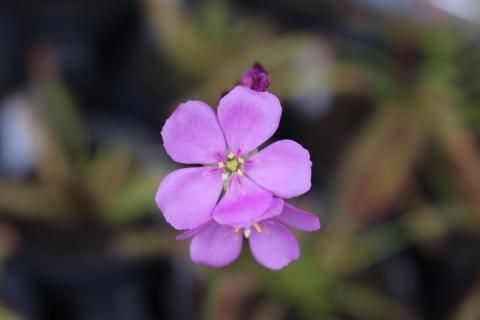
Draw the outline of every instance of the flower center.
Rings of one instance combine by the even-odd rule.
[[[240,166],[240,164],[238,160],[236,159],[226,160],[226,169],[232,173],[238,170]]]
[[[236,173],[241,176],[242,174],[243,176],[242,166],[245,160],[241,157],[237,157],[233,152],[229,152],[226,157],[225,161],[220,162],[217,164],[219,168],[223,168],[224,170],[222,177],[223,180],[228,180],[228,179],[232,174]]]

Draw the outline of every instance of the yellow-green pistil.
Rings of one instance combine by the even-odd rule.
[[[224,168],[224,172],[222,176],[222,179],[227,180],[229,176],[235,173],[240,174],[238,175],[243,175],[242,166],[243,162],[244,164],[244,159],[241,157],[236,157],[234,153],[230,151],[227,155],[227,159],[223,162],[219,162],[218,165],[219,168]]]
[[[237,171],[239,169],[240,165],[239,161],[236,159],[226,160],[226,169],[232,173]]]

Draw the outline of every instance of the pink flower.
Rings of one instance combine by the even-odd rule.
[[[243,243],[243,237],[247,238],[254,258],[261,264],[270,269],[279,270],[300,257],[300,250],[297,240],[285,225],[304,231],[314,231],[320,228],[319,218],[314,215],[296,208],[286,203],[280,214],[274,212],[272,217],[272,210],[276,210],[275,205],[267,211],[265,219],[246,228],[241,228],[224,225],[211,221],[195,229],[185,232],[177,237],[177,241],[193,237],[190,247],[191,258],[194,262],[214,267],[222,267],[234,261],[240,254]]]
[[[159,186],[156,196],[156,202],[166,219],[175,229],[182,230],[194,229],[212,220],[226,228],[247,228],[265,219],[264,214],[275,203],[279,208],[275,214],[280,214],[284,199],[296,197],[308,191],[311,185],[311,163],[308,151],[292,140],[280,140],[257,152],[256,149],[272,136],[278,127],[282,111],[279,100],[273,95],[267,92],[256,91],[243,86],[236,86],[219,101],[217,114],[205,103],[198,101],[189,101],[179,105],[166,122],[161,132],[166,151],[174,161],[184,164],[202,165],[176,170],[166,176]]]

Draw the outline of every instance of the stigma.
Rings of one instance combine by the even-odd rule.
[[[245,163],[245,159],[243,157],[239,157],[234,154],[231,150],[227,155],[225,160],[223,161],[217,162],[217,168],[219,169],[223,169],[224,173],[222,175],[222,180],[228,180],[228,179],[231,175],[236,173],[240,176],[244,176],[243,165]]]

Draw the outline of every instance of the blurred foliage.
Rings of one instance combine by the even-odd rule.
[[[9,310],[5,308],[0,306],[0,319],[3,320],[19,320],[20,318]]]
[[[217,92],[233,79],[253,60],[264,61],[273,82],[272,90],[285,100],[294,99],[299,92],[306,95],[320,91],[319,87],[328,88],[327,94],[366,95],[374,101],[375,108],[363,127],[343,154],[328,191],[333,200],[322,211],[314,195],[307,196],[307,205],[322,216],[323,230],[313,235],[303,235],[302,259],[285,270],[275,273],[262,270],[253,264],[249,256],[240,267],[232,267],[232,272],[209,272],[210,293],[205,319],[278,319],[292,312],[304,319],[336,319],[343,316],[354,319],[420,319],[414,310],[377,290],[368,281],[351,281],[397,253],[412,247],[427,248],[455,233],[478,234],[480,175],[479,151],[476,142],[476,118],[480,113],[458,85],[463,71],[454,59],[468,38],[468,33],[462,38],[443,21],[424,24],[413,23],[401,17],[379,33],[388,41],[384,47],[361,47],[356,43],[310,33],[296,32],[280,33],[271,22],[237,14],[233,17],[232,10],[222,1],[209,1],[190,11],[170,1],[146,1],[152,25],[157,33],[159,50],[170,58],[179,70],[199,78],[193,90],[187,90],[186,97],[201,97],[213,102],[212,92]],[[480,314],[475,288],[459,312],[459,319],[476,319]],[[299,79],[300,61],[307,65],[311,76],[306,82]],[[432,199],[422,188],[426,183],[433,192],[441,193],[441,201]],[[418,172],[433,172],[423,176],[420,182]]]
[[[34,69],[30,70],[31,84],[27,89],[17,95],[25,107],[30,124],[35,134],[34,139],[38,154],[32,177],[24,180],[0,180],[0,209],[6,226],[17,223],[43,226],[45,222],[56,230],[65,229],[77,232],[88,224],[93,232],[81,233],[81,242],[96,241],[94,228],[100,228],[105,233],[96,245],[97,249],[106,247],[107,252],[123,256],[158,256],[169,252],[172,248],[165,245],[165,240],[171,234],[159,232],[157,226],[145,228],[138,225],[144,221],[152,220],[157,211],[153,196],[161,178],[167,170],[157,165],[145,166],[133,147],[121,142],[114,144],[97,139],[93,149],[85,122],[67,87],[62,82],[57,71],[53,53],[47,48],[42,48],[37,54]],[[6,249],[0,259],[8,257],[16,247],[22,236],[13,227],[0,228],[0,237]],[[46,230],[40,239],[48,239],[50,231]]]
[[[386,293],[379,275],[372,281],[369,277],[372,270],[396,255],[412,248],[425,255],[455,234],[478,236],[480,228],[480,154],[477,143],[480,125],[478,62],[478,44],[470,48],[472,34],[459,32],[450,20],[434,19],[420,23],[402,15],[377,32],[381,44],[369,45],[315,31],[286,31],[274,22],[260,15],[240,11],[225,1],[205,1],[186,6],[180,1],[145,0],[142,5],[155,38],[158,54],[165,58],[177,74],[170,76],[182,89],[177,101],[170,101],[169,107],[184,99],[201,99],[214,105],[220,91],[231,87],[243,70],[257,60],[265,64],[272,83],[271,91],[279,96],[288,108],[305,104],[312,98],[315,116],[304,115],[303,121],[318,121],[335,106],[335,99],[344,96],[362,97],[371,102],[372,108],[355,135],[342,150],[339,163],[334,166],[325,191],[314,190],[302,200],[302,206],[320,215],[324,229],[317,233],[299,235],[302,245],[302,258],[284,270],[276,273],[261,269],[246,252],[240,263],[220,271],[200,269],[205,291],[202,301],[202,314],[204,319],[423,319],[415,308]],[[122,254],[152,254],[177,251],[155,228],[140,231],[131,225],[156,211],[153,199],[156,186],[168,168],[165,164],[152,168],[142,165],[131,150],[120,147],[106,147],[99,142],[100,148],[94,152],[90,148],[84,119],[56,72],[33,73],[32,86],[26,95],[41,152],[33,181],[22,183],[0,182],[0,209],[23,219],[44,220],[74,224],[85,219],[92,219],[119,231],[114,235],[113,248]],[[468,291],[444,319],[473,320],[480,316],[479,283],[473,283]],[[47,52],[44,57],[54,72],[56,67]],[[185,248],[178,255],[186,256]]]
[[[42,88],[41,92],[45,97],[32,94],[28,98],[35,123],[40,153],[38,164],[35,172],[38,177],[34,182],[27,184],[8,183],[4,182],[0,184],[0,207],[6,211],[26,215],[33,219],[82,219],[82,215],[94,214],[96,218],[112,224],[129,222],[139,218],[138,214],[150,214],[155,207],[150,195],[155,189],[162,171],[158,170],[156,178],[149,175],[135,164],[134,157],[128,150],[116,149],[106,149],[91,156],[85,140],[87,136],[82,130],[79,116],[67,92],[60,82],[49,83],[47,88]]]
[[[57,78],[34,83],[30,93],[24,97],[30,107],[32,123],[36,130],[36,142],[40,147],[38,165],[35,169],[36,179],[30,183],[0,183],[0,208],[7,212],[11,212],[34,219],[82,220],[85,216],[93,214],[95,219],[112,224],[121,224],[131,222],[154,211],[154,205],[151,196],[155,189],[162,171],[147,172],[140,166],[135,163],[134,155],[128,150],[121,147],[106,147],[100,142],[100,151],[92,154],[88,146],[87,135],[77,108],[67,90]]]

